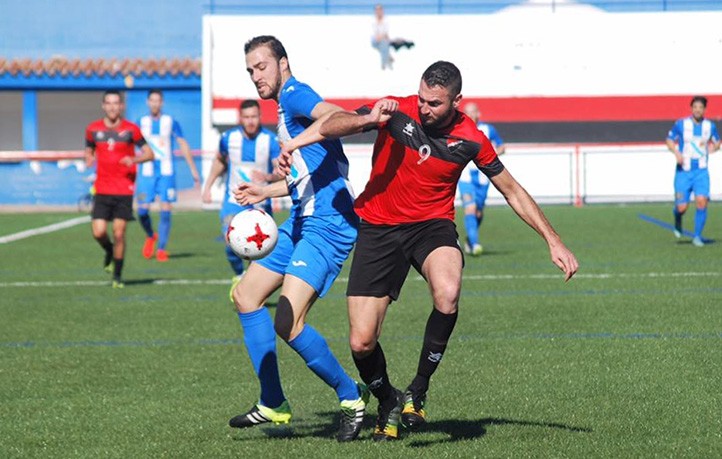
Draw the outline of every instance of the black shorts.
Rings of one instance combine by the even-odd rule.
[[[364,221],[360,224],[347,287],[347,296],[356,296],[381,297],[390,296],[392,300],[397,300],[411,265],[421,274],[421,269],[426,258],[436,248],[449,246],[460,249],[455,223],[447,219],[435,219],[422,222],[398,225],[375,225]]]
[[[102,219],[107,221],[111,221],[115,219],[120,219],[130,221],[134,220],[133,209],[133,195],[94,195],[93,206],[91,213],[91,219]]]

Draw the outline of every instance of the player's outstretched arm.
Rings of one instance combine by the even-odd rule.
[[[176,140],[178,144],[188,166],[195,184],[198,185],[200,182],[200,177],[189,147],[189,145],[186,140],[182,137],[177,137]]]
[[[330,116],[320,127],[320,134],[327,138],[334,137],[342,137],[353,134],[359,133],[367,129],[376,127],[380,124],[385,123],[398,109],[398,101],[391,99],[380,99],[374,105],[371,111],[365,114],[360,114],[352,112],[337,112]]]
[[[251,205],[256,204],[270,198],[286,196],[289,194],[288,186],[285,181],[281,180],[282,181],[277,181],[264,186],[252,183],[243,182],[233,191],[233,195],[237,202],[242,205]]]
[[[505,198],[517,215],[543,237],[549,246],[551,261],[565,273],[565,281],[569,280],[577,271],[579,266],[576,257],[564,244],[535,201],[528,193],[511,175],[507,170],[503,171],[490,179],[493,184]]]
[[[202,191],[202,198],[203,202],[208,203],[212,202],[211,195],[211,188],[215,182],[225,171],[227,167],[224,157],[217,152],[215,157],[210,170]]]

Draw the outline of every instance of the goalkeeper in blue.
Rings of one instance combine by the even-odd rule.
[[[692,242],[695,246],[700,247],[704,246],[704,240],[702,234],[707,218],[707,209],[710,193],[710,181],[708,169],[708,154],[720,149],[720,138],[715,123],[710,120],[704,118],[708,99],[702,96],[694,96],[691,101],[691,116],[677,120],[667,135],[666,143],[669,150],[674,154],[676,161],[676,169],[674,181],[675,197],[675,206],[673,210],[674,220],[674,234],[677,239],[683,236],[682,217],[687,211],[692,192],[694,193],[696,208],[694,231]]]
[[[337,440],[350,441],[358,437],[363,421],[369,391],[349,376],[331,351],[326,341],[305,319],[316,299],[325,295],[338,275],[356,240],[358,219],[353,209],[354,197],[348,179],[348,161],[339,140],[329,140],[306,146],[293,152],[294,166],[287,178],[267,185],[241,183],[233,192],[241,205],[251,205],[269,198],[290,195],[292,202],[289,219],[280,225],[278,243],[270,255],[251,264],[231,293],[237,309],[244,335],[244,342],[261,387],[260,400],[250,410],[231,419],[230,426],[244,428],[266,423],[288,423],[292,416],[291,408],[282,389],[277,362],[276,333],[305,361],[309,369],[334,390],[340,403],[341,417]],[[257,36],[245,44],[246,68],[260,97],[277,101],[279,108],[278,136],[281,144],[300,134],[317,119],[341,108],[325,102],[307,85],[296,80],[291,73],[286,52],[280,41],[271,36]],[[264,305],[270,295],[281,289],[274,320]]]

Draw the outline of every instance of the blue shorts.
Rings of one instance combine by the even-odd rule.
[[[692,191],[696,197],[710,197],[710,181],[708,169],[703,169],[695,169],[688,171],[678,169],[675,174],[674,184],[675,194],[675,205],[686,204],[690,201]]]
[[[473,204],[477,205],[477,210],[483,210],[489,189],[489,183],[483,184],[477,184],[469,182],[459,182],[459,190],[461,197],[463,206],[466,207]]]
[[[260,265],[272,271],[283,275],[289,274],[301,279],[313,287],[320,298],[325,295],[340,272],[344,262],[348,257],[356,240],[358,227],[358,218],[354,212],[349,214],[319,217],[311,216],[294,219],[290,218],[280,226],[278,243],[270,255],[257,261]]]
[[[155,200],[157,195],[161,202],[170,203],[177,201],[176,185],[175,176],[164,176],[139,176],[137,180],[136,189],[137,201],[141,204],[152,204]]]

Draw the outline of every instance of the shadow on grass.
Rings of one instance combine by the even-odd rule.
[[[499,425],[512,425],[516,426],[548,428],[565,430],[571,432],[590,433],[594,431],[588,428],[572,426],[559,423],[552,423],[518,420],[499,418],[483,418],[478,420],[442,420],[427,423],[419,432],[434,432],[447,434],[449,437],[436,440],[414,440],[410,442],[409,446],[414,447],[425,447],[433,444],[437,444],[468,440],[479,438],[485,435],[488,426]]]

